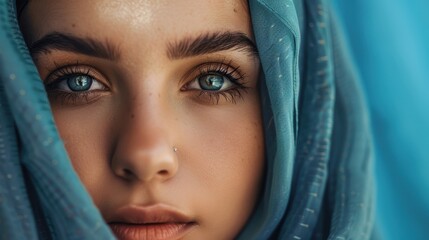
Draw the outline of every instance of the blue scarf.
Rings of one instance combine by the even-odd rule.
[[[325,0],[255,0],[249,2],[255,37],[262,65],[262,74],[260,86],[265,135],[267,172],[262,196],[246,226],[239,235],[239,239],[369,239],[373,228],[373,201],[371,151],[371,140],[368,128],[367,115],[359,85],[329,6]],[[0,239],[33,239],[42,238],[65,239],[115,239],[75,173],[57,132],[44,88],[18,27],[15,0],[0,0]]]

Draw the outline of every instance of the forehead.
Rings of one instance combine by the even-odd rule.
[[[23,13],[22,23],[31,30],[30,42],[52,31],[75,33],[82,35],[95,35],[113,38],[129,39],[137,37],[141,40],[156,40],[152,38],[169,38],[182,35],[188,35],[194,32],[223,31],[227,30],[238,31],[251,35],[250,21],[246,1],[240,0],[179,0],[175,1],[165,0],[88,0],[38,0],[29,2]]]

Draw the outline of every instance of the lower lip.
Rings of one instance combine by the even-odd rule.
[[[117,238],[121,240],[133,240],[137,239],[142,240],[175,240],[179,239],[188,233],[195,224],[191,223],[167,223],[145,224],[131,224],[117,223],[109,224],[111,229]]]

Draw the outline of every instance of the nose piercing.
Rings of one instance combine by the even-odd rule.
[[[173,147],[173,151],[176,152],[178,151],[177,147]]]

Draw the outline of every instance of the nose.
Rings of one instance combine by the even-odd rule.
[[[141,147],[137,150],[131,150],[132,146],[127,146],[127,150],[123,150],[122,154],[115,155],[112,161],[112,168],[115,174],[120,177],[127,180],[137,180],[143,182],[159,181],[163,182],[173,177],[176,173],[178,169],[178,161],[173,147],[161,146],[156,146],[149,148],[143,148]]]
[[[153,181],[163,182],[168,180],[175,176],[178,170],[178,164],[177,147],[170,143],[174,133],[169,130],[170,126],[166,120],[165,115],[160,112],[160,106],[152,106],[146,111],[134,111],[133,116],[128,117],[127,121],[120,121],[119,134],[111,161],[111,167],[115,175],[127,181],[154,182]],[[157,109],[155,113],[149,109]]]

